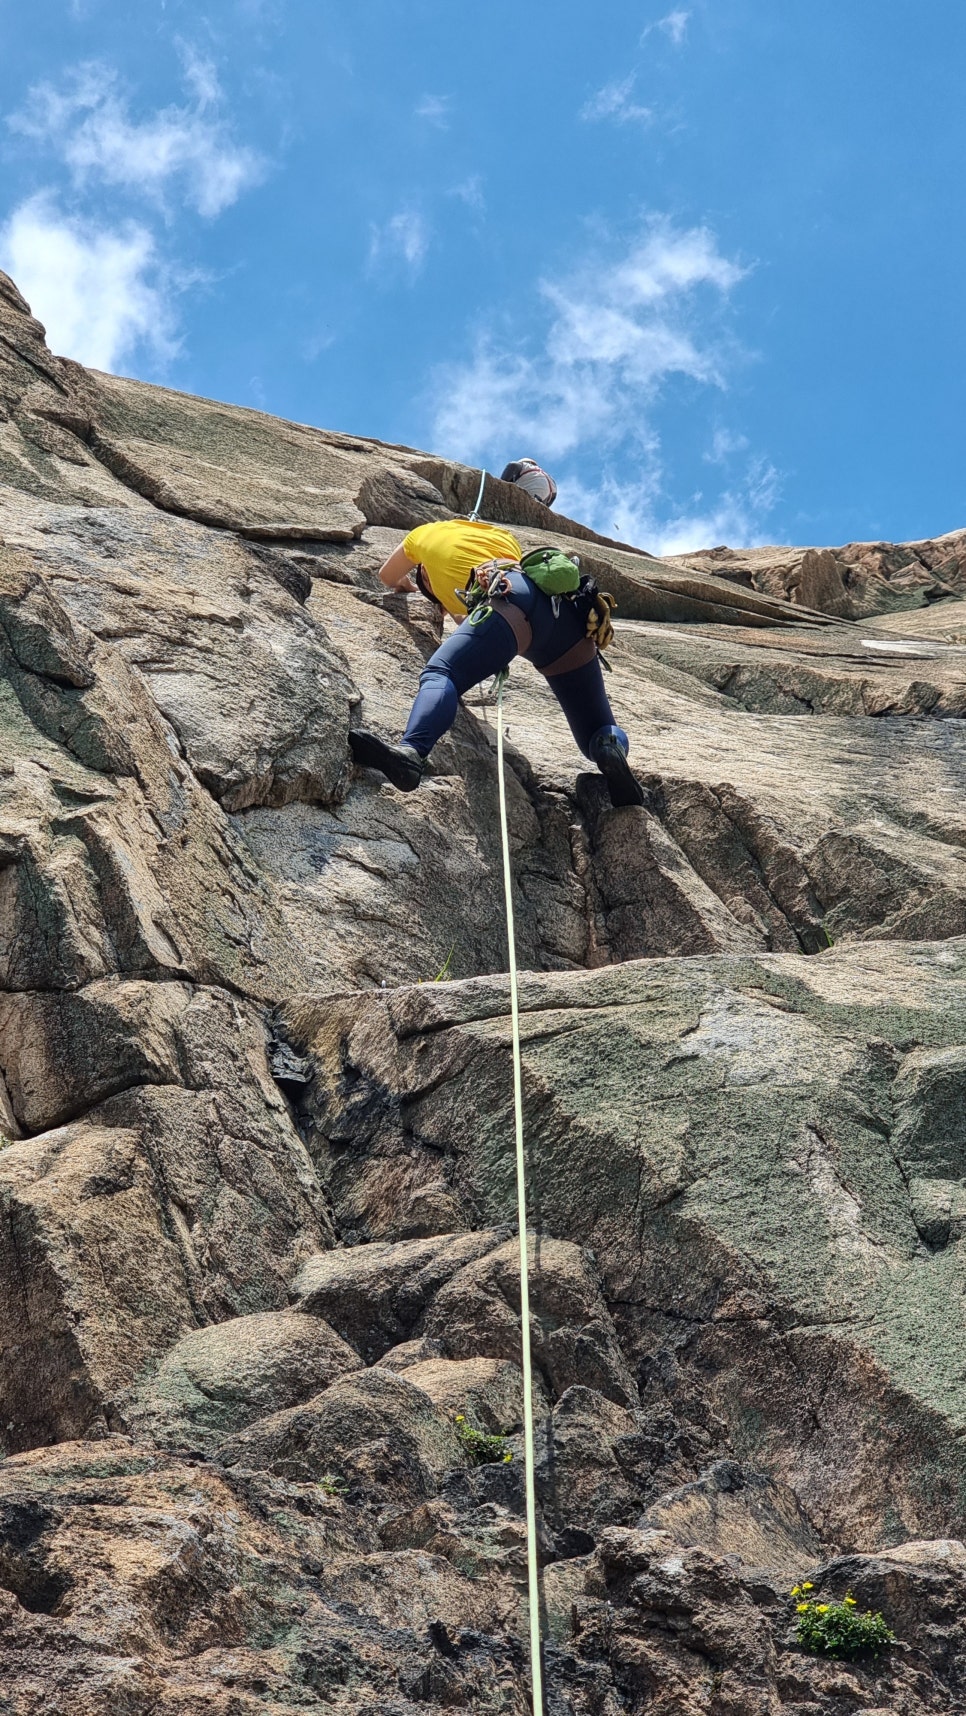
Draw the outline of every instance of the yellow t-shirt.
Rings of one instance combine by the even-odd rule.
[[[402,545],[405,554],[415,564],[422,564],[432,592],[452,616],[465,619],[466,610],[457,593],[466,587],[473,568],[491,559],[520,560],[522,551],[519,541],[508,531],[487,522],[453,519],[432,522],[415,527],[407,536]]]

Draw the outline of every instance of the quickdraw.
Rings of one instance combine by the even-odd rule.
[[[474,568],[467,586],[459,595],[467,609],[471,625],[478,625],[488,618],[492,610],[491,603],[493,598],[504,598],[511,595],[508,573],[521,570],[519,563],[493,559]]]

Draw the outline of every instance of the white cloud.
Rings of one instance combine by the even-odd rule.
[[[706,462],[714,464],[725,464],[735,455],[747,450],[749,444],[747,438],[743,435],[719,426],[714,429],[710,448],[703,456]]]
[[[662,520],[653,517],[650,526],[642,520],[646,536],[637,539],[646,540],[651,552],[661,555],[681,555],[720,545],[753,547],[775,542],[775,533],[764,530],[764,518],[777,497],[777,490],[766,507],[761,504],[752,490],[745,488],[725,492],[713,500],[706,510],[687,513]]]
[[[441,97],[428,94],[421,98],[415,109],[416,116],[421,118],[441,129],[448,129],[451,97]]]
[[[429,229],[423,216],[414,210],[400,210],[380,226],[374,224],[371,229],[369,256],[369,272],[376,272],[385,267],[401,263],[413,278],[420,272],[429,244]]]
[[[661,30],[666,34],[674,46],[679,46],[685,39],[688,21],[691,15],[690,11],[682,9],[675,9],[646,28],[642,36],[643,41],[653,30]]]
[[[52,350],[98,369],[114,370],[135,347],[144,343],[163,359],[173,354],[172,316],[166,288],[159,275],[152,235],[135,222],[113,231],[63,217],[49,197],[40,194],[16,208],[0,231],[0,264],[14,278],[46,330]]]
[[[192,105],[169,106],[139,121],[130,117],[127,101],[119,91],[115,73],[97,61],[79,66],[60,89],[46,82],[31,89],[25,109],[7,120],[12,130],[48,146],[60,154],[78,184],[95,180],[159,198],[171,182],[181,182],[185,200],[205,217],[214,217],[237,200],[242,191],[262,178],[265,166],[256,152],[235,142],[217,108],[222,98],[213,64],[183,47],[186,80],[193,98]]]
[[[482,176],[478,175],[473,175],[453,187],[449,194],[459,199],[468,207],[481,212],[485,207],[485,201]]]
[[[557,506],[604,534],[641,546],[658,555],[681,555],[723,544],[747,547],[776,542],[775,533],[765,531],[764,521],[779,497],[780,475],[768,461],[751,460],[741,481],[717,496],[693,495],[689,507],[668,515],[662,501],[659,467],[640,480],[623,483],[607,477],[594,489],[575,479],[561,479]]]
[[[615,441],[627,434],[640,434],[641,414],[670,375],[682,375],[705,384],[722,385],[725,359],[714,339],[702,337],[693,304],[700,288],[725,296],[746,271],[721,255],[708,229],[677,230],[665,220],[654,220],[615,267],[599,247],[588,264],[561,280],[540,282],[540,292],[551,313],[540,350],[505,349],[484,338],[469,363],[445,368],[437,378],[436,436],[452,451],[471,458],[486,450],[500,431],[537,438],[547,457],[562,457],[593,436]]]
[[[612,119],[620,123],[649,121],[652,117],[651,109],[634,103],[631,99],[636,77],[632,73],[626,79],[607,84],[586,102],[580,112],[581,119],[588,121]]]
[[[722,254],[711,231],[703,227],[681,229],[655,218],[615,261],[603,243],[571,274],[537,285],[547,315],[537,339],[509,343],[484,334],[467,361],[441,368],[433,379],[434,443],[451,455],[500,468],[510,447],[557,466],[561,506],[607,533],[651,546],[755,538],[777,494],[778,475],[765,460],[746,459],[742,477],[730,472],[726,493],[706,501],[696,494],[686,510],[669,500],[657,416],[662,397],[674,383],[725,390],[736,349],[721,310],[748,270]],[[738,435],[716,430],[709,457],[722,461],[748,449]],[[579,480],[567,479],[567,466],[582,472]]]
[[[183,41],[178,44],[184,69],[185,82],[193,93],[199,110],[218,105],[222,98],[222,91],[214,62],[202,56],[188,43]]]

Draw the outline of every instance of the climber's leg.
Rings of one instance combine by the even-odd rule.
[[[402,742],[393,744],[368,731],[351,731],[348,740],[355,760],[363,766],[377,768],[399,789],[409,791],[418,786],[424,772],[425,761],[437,740],[454,724],[460,696],[477,684],[508,666],[518,651],[518,641],[511,624],[498,613],[492,612],[475,626],[466,619],[435,653],[424,668]]]
[[[590,661],[567,672],[555,674],[551,671],[547,676],[547,682],[561,707],[578,747],[585,756],[592,757],[591,744],[594,735],[604,727],[614,728],[614,716],[605,688],[600,662],[595,653]],[[623,735],[626,748],[628,738]]]
[[[595,762],[606,779],[611,802],[615,807],[645,804],[645,793],[630,770],[627,760],[629,737],[615,722],[605,688],[599,658],[595,655],[592,660],[568,672],[547,675],[547,681],[562,709],[581,752]]]
[[[518,644],[511,625],[499,613],[491,612],[477,625],[467,618],[432,656],[421,676],[419,688],[402,741],[424,758],[455,720],[459,697],[476,685],[506,668],[517,654]]]

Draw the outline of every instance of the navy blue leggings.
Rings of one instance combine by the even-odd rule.
[[[454,724],[460,695],[508,666],[517,654],[517,642],[510,624],[499,613],[492,612],[476,626],[466,619],[432,656],[421,677],[403,740],[425,757],[437,741]],[[567,652],[584,635],[584,618],[565,601],[559,603],[559,613],[554,614],[553,603],[522,574],[509,575],[513,602],[522,609],[531,625],[534,639],[525,656],[537,666],[547,666]],[[605,691],[600,662],[595,658],[583,666],[549,678],[547,682],[559,702],[578,747],[585,756],[590,754],[591,740],[600,729],[614,726],[613,713]]]

